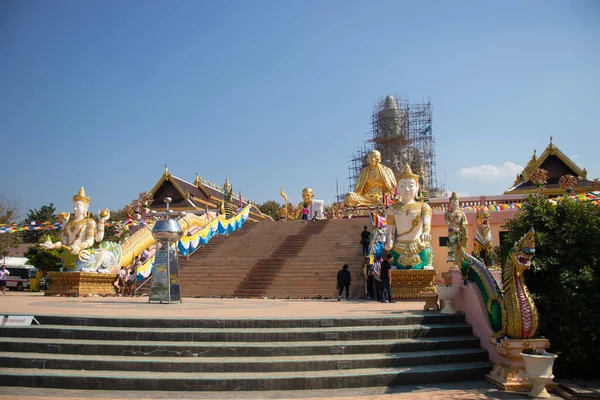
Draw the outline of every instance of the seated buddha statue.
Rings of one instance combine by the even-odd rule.
[[[88,217],[88,210],[90,202],[90,198],[85,196],[85,192],[82,186],[79,193],[73,196],[73,219],[69,213],[65,212],[61,212],[58,217],[62,225],[61,232],[61,240],[53,243],[48,237],[40,246],[46,249],[56,249],[63,248],[69,252],[63,255],[63,266],[66,271],[73,271],[80,270],[89,256],[83,250],[90,249],[96,241],[101,242],[104,237],[104,223],[109,219],[110,215],[108,208],[99,212],[99,217],[98,224],[91,218]],[[81,261],[80,265],[77,261]]]
[[[372,206],[378,206],[382,204],[382,200],[385,195],[393,196],[396,184],[393,171],[389,168],[381,164],[381,155],[379,151],[375,150],[371,150],[367,155],[367,160],[369,165],[362,170],[359,175],[354,192],[348,192],[344,198],[345,205],[349,207]]]
[[[416,199],[419,189],[419,176],[412,173],[410,166],[407,164],[400,175],[398,175],[397,186],[398,195],[400,199],[388,209],[386,216],[388,230],[385,247],[393,256],[393,264],[400,269],[431,269],[433,262],[433,254],[431,246],[431,221],[432,211],[430,206],[422,201]]]
[[[300,202],[293,216],[294,220],[300,219],[302,215],[302,210],[305,206],[309,211],[309,219],[314,217],[316,212],[316,216],[319,220],[324,218],[323,212],[324,210],[324,200],[315,200],[313,190],[309,187],[305,187],[302,192],[302,197],[303,201]]]

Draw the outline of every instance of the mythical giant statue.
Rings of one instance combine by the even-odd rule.
[[[431,246],[431,221],[432,211],[430,206],[422,201],[416,199],[419,189],[419,176],[412,173],[408,163],[398,177],[397,185],[399,200],[389,208],[386,217],[388,228],[385,250],[390,250],[394,258],[394,265],[401,269],[431,269],[433,262],[433,254]]]
[[[98,223],[88,216],[88,210],[91,199],[85,195],[84,187],[81,187],[80,191],[73,198],[73,216],[71,220],[71,213],[61,212],[58,217],[62,225],[61,232],[61,240],[53,243],[49,237],[39,246],[48,249],[64,249],[62,256],[63,267],[64,271],[100,272],[112,272],[115,266],[119,265],[121,258],[121,245],[114,243],[104,242],[99,249],[93,249],[95,242],[102,242],[104,235],[104,224],[110,217],[109,209],[105,209],[99,212]]]
[[[367,155],[367,160],[369,165],[362,170],[359,175],[354,192],[347,193],[344,199],[345,205],[350,207],[369,206],[378,206],[382,204],[382,200],[385,195],[393,196],[395,190],[396,184],[393,171],[389,168],[381,164],[381,155],[379,151],[375,150],[371,150]]]
[[[538,312],[526,286],[522,271],[530,268],[532,258],[535,253],[534,232],[533,228],[518,241],[509,252],[509,256],[502,271],[503,290],[500,289],[491,273],[481,260],[467,253],[465,247],[468,237],[466,227],[462,226],[460,239],[455,248],[457,265],[459,266],[463,278],[474,283],[480,289],[491,327],[495,336],[506,336],[512,339],[531,339],[537,331],[539,319]]]
[[[493,251],[493,242],[491,230],[489,225],[490,215],[490,210],[485,206],[477,207],[476,218],[477,225],[473,242],[474,248],[472,255],[482,260],[487,267],[492,267],[493,265],[492,255]]]
[[[467,225],[467,219],[464,211],[459,208],[459,200],[456,192],[452,192],[448,211],[444,215],[446,223],[448,227],[448,255],[447,262],[455,262],[455,250],[456,244],[459,240],[461,225]]]

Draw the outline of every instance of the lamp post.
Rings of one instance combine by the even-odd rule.
[[[166,205],[165,219],[160,220],[156,222],[152,230],[152,234],[156,241],[156,249],[153,279],[150,291],[149,302],[153,302],[157,301],[161,303],[166,302],[177,301],[182,302],[181,297],[178,267],[177,249],[171,249],[172,244],[177,242],[183,235],[182,229],[177,220],[171,218],[174,212],[168,208],[172,200],[170,197],[165,197],[164,201]]]

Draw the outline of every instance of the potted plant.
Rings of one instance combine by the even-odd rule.
[[[525,376],[532,382],[532,389],[529,393],[529,397],[540,398],[547,398],[551,397],[546,388],[546,384],[552,382],[553,378],[552,370],[554,362],[558,355],[544,351],[540,351],[533,348],[528,349],[524,349],[521,353],[525,366]]]
[[[439,297],[443,302],[443,307],[440,312],[444,314],[453,314],[457,312],[452,306],[453,302],[457,296],[460,290],[461,286],[454,286],[445,282],[445,281],[439,280],[436,283],[436,291]]]

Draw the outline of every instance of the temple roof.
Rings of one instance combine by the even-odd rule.
[[[576,193],[585,192],[593,190],[593,181],[587,179],[587,170],[580,168],[559,149],[554,144],[551,137],[550,142],[540,157],[537,157],[535,149],[533,156],[520,174],[516,178],[511,188],[504,192],[504,194],[521,194],[537,190],[538,186],[531,181],[532,176],[535,171],[539,169],[547,170],[548,176],[545,188],[548,194],[555,194],[564,193],[565,189],[561,187],[559,182],[561,177],[567,175],[572,175],[577,178],[577,186],[573,188]]]
[[[220,188],[204,180],[196,174],[194,183],[189,182],[175,176],[170,173],[169,169],[165,165],[165,172],[157,182],[150,192],[153,196],[153,200],[149,207],[156,210],[158,209],[163,210],[165,206],[162,200],[166,197],[171,197],[172,201],[170,205],[170,209],[182,211],[203,210],[207,207],[210,209],[218,209],[224,198],[223,190]],[[258,220],[262,220],[265,218],[256,205],[251,206],[250,213]],[[231,201],[233,204],[238,205],[240,200],[238,196],[233,195]],[[244,203],[249,203],[244,198]]]

